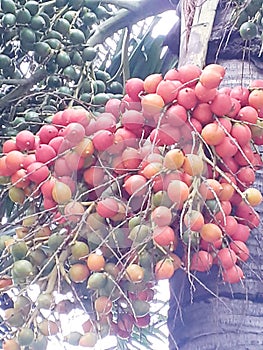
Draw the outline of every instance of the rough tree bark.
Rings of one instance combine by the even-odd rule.
[[[208,273],[197,273],[196,277],[201,281],[194,283],[194,289],[189,282],[187,275],[181,271],[176,272],[170,283],[171,298],[168,319],[168,324],[170,331],[170,350],[226,350],[231,349],[258,350],[263,348],[263,290],[262,286],[263,268],[263,260],[262,223],[259,228],[253,230],[248,242],[250,253],[250,258],[243,268],[246,278],[241,284],[230,285],[221,281],[218,271],[215,267]],[[258,70],[252,62],[242,61],[239,56],[240,52],[236,51],[236,60],[233,51],[229,56],[225,54],[218,62],[227,68],[227,75],[224,80],[225,85],[232,86],[244,84],[245,86],[253,79],[263,78],[263,70]],[[215,61],[215,46],[210,42],[210,52],[208,51],[207,61]],[[255,185],[262,192],[262,183],[263,171],[259,171],[257,177]],[[263,213],[263,204],[257,209],[262,217]]]

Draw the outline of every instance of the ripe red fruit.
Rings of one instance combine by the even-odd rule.
[[[112,113],[117,120],[121,112],[124,112],[125,108],[124,109],[124,105],[121,100],[120,100],[116,98],[112,98],[106,102],[105,108],[105,112],[108,113]]]
[[[179,80],[181,81],[180,77],[180,73],[179,72],[176,68],[171,68],[173,69],[168,70],[164,77],[164,80]]]
[[[219,125],[215,123],[210,123],[206,125],[205,125],[203,129],[202,130],[201,135],[205,142],[209,145],[214,145],[214,146],[218,145],[222,142],[223,142],[226,136],[224,131],[222,127]]]
[[[46,124],[41,127],[38,133],[38,135],[40,139],[40,143],[45,144],[47,144],[54,138],[58,135],[58,129],[53,125]]]
[[[244,106],[248,104],[249,90],[245,87],[239,85],[232,88],[230,92],[230,97],[234,98],[240,102],[241,106]]]
[[[50,173],[48,166],[40,162],[34,162],[27,167],[28,177],[29,179],[37,184],[39,184],[45,180],[46,180]]]
[[[125,111],[122,115],[121,121],[123,126],[127,129],[135,132],[139,129],[143,127],[145,120],[143,114],[140,112],[132,110]]]
[[[167,246],[174,242],[175,240],[175,235],[174,231],[171,227],[166,225],[167,226],[158,227],[158,226],[154,228],[153,233],[153,238],[154,242],[161,246]]]
[[[166,226],[171,224],[172,220],[172,214],[171,209],[164,206],[159,206],[155,208],[152,213],[151,216],[152,221],[158,226]]]
[[[226,247],[219,250],[219,251],[217,254],[218,263],[224,268],[222,269],[228,269],[234,266],[237,261],[237,257],[235,251],[234,251],[230,248]]]
[[[96,209],[97,213],[101,216],[105,218],[110,218],[114,216],[118,213],[119,205],[118,207],[118,202],[113,198],[106,198],[98,202]]]
[[[230,247],[236,254],[239,259],[244,262],[248,260],[249,256],[249,250],[246,244],[242,241],[235,240],[231,242],[230,243]]]
[[[213,100],[210,106],[213,113],[220,117],[227,115],[228,115],[231,110],[232,106],[232,102],[230,96],[223,93],[218,93]]]
[[[9,153],[9,152],[14,150],[18,150],[16,145],[16,141],[12,139],[9,139],[5,141],[2,146],[2,150],[4,154]]]
[[[125,85],[125,90],[126,92],[133,101],[140,101],[140,99],[139,95],[144,89],[144,81],[138,78],[132,78],[128,80]]]
[[[202,71],[199,80],[203,86],[209,89],[212,89],[217,88],[220,84],[222,80],[224,75],[221,74],[221,72],[211,68],[207,68],[208,66]]]
[[[211,102],[214,98],[216,96],[217,92],[216,88],[211,89],[204,86],[199,82],[198,82],[195,87],[194,89],[196,96],[197,97],[199,101],[204,102]]]
[[[63,111],[61,117],[62,121],[65,126],[71,123],[76,123],[80,124],[85,128],[87,127],[90,122],[90,112],[81,107],[76,107],[78,108],[68,108]]]
[[[182,84],[180,81],[162,80],[158,85],[156,91],[156,93],[162,97],[165,103],[166,104],[171,102],[175,100],[178,94],[180,87],[181,89]]]
[[[137,196],[141,196],[145,194],[147,190],[147,184],[146,186],[147,181],[145,177],[141,175],[131,175],[130,177],[126,179],[123,186],[126,191],[129,195]]]
[[[226,270],[224,270],[222,274],[222,278],[224,282],[227,282],[231,284],[240,282],[244,277],[244,274],[242,270],[238,265],[235,265],[230,268]]]
[[[209,271],[212,266],[213,262],[213,258],[211,254],[208,252],[203,250],[199,250],[192,255],[191,260],[190,269],[193,270],[201,272],[204,272]]]
[[[178,71],[180,75],[180,79],[182,83],[189,87],[195,86],[201,73],[201,69],[195,65],[189,64],[187,64],[180,67],[179,67]]]
[[[167,110],[164,117],[165,121],[172,126],[176,126],[175,127],[183,125],[186,122],[187,118],[187,112],[186,108],[178,104],[174,104],[168,109]]]
[[[251,123],[256,124],[258,119],[258,113],[256,109],[250,106],[245,106],[241,108],[237,116],[238,119],[242,121],[245,121]]]
[[[231,136],[233,136],[241,146],[245,145],[246,144],[250,141],[252,136],[251,131],[248,125],[239,123],[235,123],[232,127],[231,132]]]
[[[157,87],[162,80],[162,75],[157,73],[153,74],[151,74],[145,78],[144,83],[144,90],[149,94],[155,93],[157,89]]]
[[[16,136],[16,145],[18,149],[18,150],[22,151],[29,150],[33,150],[35,146],[35,137],[33,133],[27,130],[21,130]]]
[[[23,167],[24,156],[22,152],[15,150],[8,152],[7,154],[4,159],[5,159],[5,165],[11,173],[15,173],[15,172]]]
[[[177,98],[178,103],[184,107],[189,110],[193,109],[196,106],[197,102],[197,98],[193,89],[189,87],[179,90]]]
[[[72,146],[74,146],[81,142],[85,136],[85,128],[80,124],[75,122],[73,123],[68,124],[64,130],[64,133],[63,133],[66,140],[70,142]]]
[[[96,150],[101,151],[106,151],[109,147],[113,145],[114,139],[114,134],[107,130],[100,130],[95,133],[92,140],[93,142],[93,144]]]
[[[36,149],[35,154],[36,157],[36,161],[44,163],[47,163],[54,160],[57,154],[56,153],[53,147],[47,144],[40,144]]]

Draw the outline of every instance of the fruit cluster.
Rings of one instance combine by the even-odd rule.
[[[3,155],[0,159],[0,171],[1,181],[10,199],[20,208],[28,208],[25,216],[16,220],[16,233],[13,237],[3,234],[0,238],[1,287],[5,290],[15,287],[20,291],[12,308],[6,309],[5,322],[8,327],[16,327],[15,339],[7,339],[5,343],[14,342],[33,348],[46,337],[60,333],[59,315],[75,305],[65,298],[69,289],[76,305],[87,311],[88,319],[83,325],[83,332],[72,332],[63,339],[71,344],[93,347],[99,338],[112,333],[125,340],[151,323],[150,305],[155,296],[154,287],[159,280],[172,277],[177,268],[183,270],[191,277],[197,271],[208,272],[213,264],[217,265],[224,283],[238,283],[243,277],[242,264],[250,257],[246,243],[251,230],[259,225],[259,217],[254,208],[262,201],[261,193],[253,186],[256,171],[263,165],[256,147],[263,143],[262,115],[263,111],[263,80],[253,81],[249,87],[218,88],[226,73],[223,66],[212,64],[202,70],[192,64],[168,71],[164,78],[159,74],[152,74],[144,80],[133,78],[126,82],[126,94],[122,100],[112,98],[106,103],[104,112],[97,115],[82,108],[68,108],[53,115],[51,123],[43,125],[36,135],[27,130],[20,131],[15,138],[6,140],[3,145]],[[27,287],[37,283],[41,291],[36,301],[30,300]],[[65,300],[57,302],[54,291],[64,295]],[[34,327],[45,337],[34,338]],[[43,312],[46,308],[50,312],[47,318]]]

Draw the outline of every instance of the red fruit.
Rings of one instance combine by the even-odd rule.
[[[173,127],[169,124],[162,124],[159,129],[153,129],[150,135],[150,141],[155,145],[163,146],[166,145],[168,146],[177,143],[180,139],[180,133],[179,128]]]
[[[15,150],[8,152],[7,154],[4,159],[5,159],[5,164],[8,169],[10,172],[11,173],[15,173],[15,172],[23,167],[24,156],[22,152]]]
[[[63,111],[61,117],[63,124],[63,125],[67,125],[71,123],[75,123],[80,124],[85,128],[87,127],[90,122],[90,112],[81,107],[76,107],[78,108],[68,108]]]
[[[210,106],[208,103],[199,103],[195,108],[192,113],[192,117],[196,119],[203,125],[205,125],[212,122],[213,118],[212,119],[213,115]]]
[[[189,193],[189,188],[183,181],[179,180],[174,180],[170,182],[168,186],[167,191],[168,196],[171,200],[176,206],[176,208],[182,208],[183,203],[188,199]]]
[[[146,77],[144,81],[144,89],[146,93],[151,94],[156,92],[157,87],[162,80],[162,75],[157,73],[156,74],[152,74]]]
[[[64,158],[68,168],[73,171],[76,171],[82,169],[84,166],[85,159],[83,157],[79,156],[79,154],[73,151],[71,151],[67,153]]]
[[[84,181],[88,184],[94,187],[104,183],[105,170],[100,167],[92,166],[91,167],[85,170],[83,174]]]
[[[95,131],[102,130],[107,130],[113,133],[114,132],[116,131],[116,120],[113,114],[105,112],[99,115],[96,120]]]
[[[231,110],[232,106],[232,102],[230,96],[222,93],[218,93],[213,100],[210,106],[213,113],[220,117],[227,115]]]
[[[46,180],[50,173],[48,166],[40,162],[34,162],[27,167],[28,177],[29,179],[37,184],[39,184],[44,181]]]
[[[237,257],[235,252],[230,248],[221,248],[217,254],[218,263],[224,268],[222,269],[228,269],[234,266],[237,260]]]
[[[159,227],[155,227],[153,231],[153,239],[155,243],[161,246],[167,246],[174,242],[175,240],[175,235],[174,231],[171,227],[166,225],[166,226]]]
[[[209,145],[214,145],[214,146],[218,145],[223,142],[226,136],[224,131],[222,127],[219,125],[215,123],[210,123],[206,125],[205,125],[201,133],[201,135],[205,142]]]
[[[147,119],[154,119],[155,117],[159,117],[160,114],[165,104],[163,99],[162,98],[162,97],[155,93],[150,93],[148,94],[143,96],[141,102],[144,115]]]
[[[123,186],[126,191],[129,195],[137,196],[141,196],[145,194],[146,193],[148,189],[147,184],[146,186],[147,181],[144,176],[140,175],[131,175],[130,177],[126,179]]]
[[[203,250],[199,250],[199,251],[194,253],[191,258],[191,260],[190,269],[193,270],[201,272],[209,271],[212,266],[213,262],[213,258],[211,254],[208,252]]]
[[[105,218],[110,218],[114,216],[118,213],[119,205],[118,207],[118,202],[113,198],[106,198],[98,202],[96,209],[97,213],[101,216]]]
[[[38,133],[39,139],[40,137],[40,143],[44,144],[48,144],[53,138],[57,137],[58,133],[58,129],[53,125],[48,125],[46,124],[41,127]]]
[[[222,237],[222,231],[219,226],[213,223],[207,223],[203,225],[200,232],[202,239],[208,242],[212,243],[218,240]]]
[[[46,180],[41,186],[40,188],[41,192],[45,198],[52,199],[52,192],[54,185],[56,181],[57,180],[53,177],[51,177],[51,179]]]
[[[256,124],[258,119],[258,113],[256,109],[250,106],[245,106],[241,108],[237,116],[237,117],[239,120],[248,122],[254,124]]]
[[[235,123],[232,128],[231,132],[231,136],[233,136],[242,147],[244,145],[250,142],[252,136],[250,128],[249,129],[248,125],[239,123]]]
[[[248,240],[250,233],[250,228],[248,226],[238,223],[238,225],[236,231],[232,234],[231,238],[234,240],[243,241],[241,242],[246,242]]]
[[[138,144],[136,135],[131,131],[126,128],[122,127],[120,128],[118,128],[115,133],[115,137],[117,137],[122,138],[123,142],[124,142],[125,146],[134,147]]]
[[[11,181],[12,183],[15,187],[24,189],[30,185],[30,181],[27,177],[27,171],[24,169],[18,169],[11,177]]]
[[[123,103],[122,105],[122,101],[116,98],[112,98],[106,102],[105,108],[105,112],[113,114],[116,119],[117,120],[118,120],[121,112],[123,113],[125,109]]]
[[[49,163],[54,160],[57,154],[56,153],[53,147],[47,144],[40,144],[36,149],[35,153],[36,159],[37,162],[48,163]]]
[[[237,231],[238,227],[238,223],[236,219],[232,216],[228,216],[230,215],[226,216],[224,221],[221,223],[221,227],[224,233],[225,234],[226,234],[230,237],[232,237]]]
[[[135,101],[127,94],[126,94],[121,101],[121,106],[124,111],[127,110],[132,110],[141,111],[142,108],[141,103],[141,97],[139,100]]]
[[[137,327],[142,328],[147,328],[149,326],[151,319],[151,318],[150,314],[146,314],[145,316],[141,317],[136,317],[134,322]]]
[[[215,146],[215,150],[218,156],[225,159],[226,158],[232,157],[237,153],[238,149],[238,148],[235,141],[237,141],[236,140],[230,137],[226,136],[223,141],[219,144]]]
[[[204,224],[204,219],[203,215],[199,211],[193,210],[189,210],[185,215],[183,221],[186,227],[192,231],[194,231],[199,232],[202,228]]]
[[[204,102],[210,102],[213,100],[217,93],[217,89],[215,88],[210,88],[206,87],[199,82],[198,82],[195,87],[194,92],[195,90],[195,94],[199,101]]]
[[[53,116],[52,120],[52,124],[58,127],[64,126],[66,125],[62,118],[63,111],[59,111]]]
[[[171,224],[172,220],[172,214],[171,209],[164,206],[159,206],[154,209],[151,215],[151,218],[154,223],[158,226],[166,226]]]
[[[237,116],[241,108],[241,106],[240,102],[236,99],[231,97],[231,100],[232,104],[230,112],[228,114],[229,117],[232,118],[237,118]]]
[[[234,98],[240,102],[241,106],[244,106],[248,104],[249,91],[246,87],[240,86],[236,86],[232,88],[230,92],[230,97]]]
[[[237,152],[234,157],[235,161],[241,166],[245,166],[253,164],[253,163],[255,159],[253,151],[250,143],[246,143],[248,144],[242,146],[242,149]]]
[[[54,172],[56,176],[64,176],[72,175],[72,171],[68,166],[65,157],[61,157],[57,159],[56,160],[54,164]]]
[[[259,215],[251,206],[244,202],[242,202],[237,206],[236,211],[236,216],[238,217],[239,221],[243,223],[244,225],[248,225],[251,228],[259,227],[258,226],[260,222]]]
[[[164,80],[179,80],[181,81],[180,77],[180,73],[179,72],[176,68],[171,68],[173,69],[168,70],[164,77]]]
[[[166,112],[164,117],[165,121],[166,122],[172,126],[176,126],[175,127],[183,125],[186,122],[187,118],[187,110],[182,106],[178,104],[174,104],[176,105],[172,105]]]
[[[128,80],[125,85],[125,90],[126,92],[133,101],[140,101],[140,99],[139,95],[144,89],[144,81],[138,78],[132,78]]]
[[[23,164],[22,165],[25,170],[31,163],[32,163],[36,161],[36,159],[35,154],[31,153],[33,154],[24,154]]]
[[[123,126],[127,129],[132,131],[135,132],[143,127],[145,120],[143,114],[140,112],[132,110],[131,110],[124,112],[122,115],[121,122]]]
[[[114,134],[107,130],[100,130],[95,133],[92,140],[93,142],[93,144],[96,150],[101,151],[106,151],[109,147],[113,145],[114,139]]]
[[[246,244],[242,241],[235,240],[231,242],[230,243],[230,248],[235,252],[237,256],[241,261],[245,262],[248,260],[249,256],[249,250]]]
[[[199,79],[202,85],[208,89],[213,89],[218,87],[223,79],[223,77],[219,71],[214,70],[205,68],[202,72]]]
[[[197,102],[197,98],[193,89],[189,87],[179,90],[177,98],[178,103],[184,107],[189,110],[193,109],[196,106]]]
[[[179,81],[163,80],[158,84],[157,88],[156,93],[162,97],[165,103],[166,104],[171,102],[175,100],[178,94],[179,89],[182,87],[182,83]]]
[[[230,268],[222,272],[222,278],[224,282],[227,282],[231,284],[240,282],[244,277],[244,274],[242,270],[238,265],[235,265]]]
[[[178,71],[180,75],[180,78],[181,82],[187,86],[191,87],[195,85],[197,85],[196,84],[201,73],[201,69],[195,65],[189,64],[187,64],[180,67],[179,67]]]
[[[259,113],[263,111],[263,90],[261,89],[256,89],[252,91],[251,90],[250,96],[249,94],[248,101],[249,105],[258,111]]]
[[[2,150],[4,154],[9,153],[9,152],[14,150],[18,150],[16,145],[16,141],[13,139],[9,139],[5,141],[2,146]]]
[[[122,154],[122,162],[125,168],[127,169],[134,170],[138,169],[139,166],[141,162],[141,157],[139,152],[137,149],[129,147],[124,150]]]
[[[64,130],[64,136],[66,140],[70,142],[72,146],[76,146],[78,143],[82,141],[85,136],[85,130],[84,126],[78,123],[74,122],[75,123],[69,123]]]
[[[255,177],[255,172],[252,168],[248,167],[241,167],[239,171],[236,173],[238,181],[238,183],[242,182],[241,183],[243,186],[248,187],[254,183],[255,181],[256,175]]]
[[[27,130],[21,130],[16,136],[16,145],[18,149],[18,150],[22,151],[29,150],[33,150],[35,146],[35,137],[33,133]]]

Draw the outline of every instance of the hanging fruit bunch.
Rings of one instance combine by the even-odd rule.
[[[153,74],[144,79],[132,78],[126,82],[126,94],[122,100],[112,98],[106,103],[104,112],[97,114],[83,108],[68,108],[53,115],[50,122],[43,125],[36,134],[26,129],[4,142],[0,162],[0,174],[5,194],[17,207],[18,214],[6,227],[14,226],[16,233],[10,236],[3,231],[0,237],[0,289],[11,296],[13,304],[6,307],[3,321],[9,331],[5,336],[4,349],[13,343],[37,349],[53,336],[73,345],[94,347],[98,340],[109,334],[116,335],[118,339],[128,339],[135,334],[140,334],[151,325],[151,305],[154,301],[156,282],[172,277],[176,270],[181,269],[191,277],[196,271],[206,273],[214,265],[218,266],[223,282],[238,283],[245,277],[241,266],[250,257],[246,243],[252,229],[258,226],[260,221],[255,208],[262,200],[261,192],[253,187],[256,171],[263,165],[256,146],[263,144],[263,80],[252,81],[249,87],[218,88],[225,75],[224,67],[213,63],[202,70],[192,64],[168,71],[164,78],[159,74]],[[63,335],[60,316],[73,308],[80,308],[87,316],[81,331]],[[30,297],[30,287],[38,285],[39,289],[37,300]],[[19,216],[19,208],[26,208],[26,215]]]

